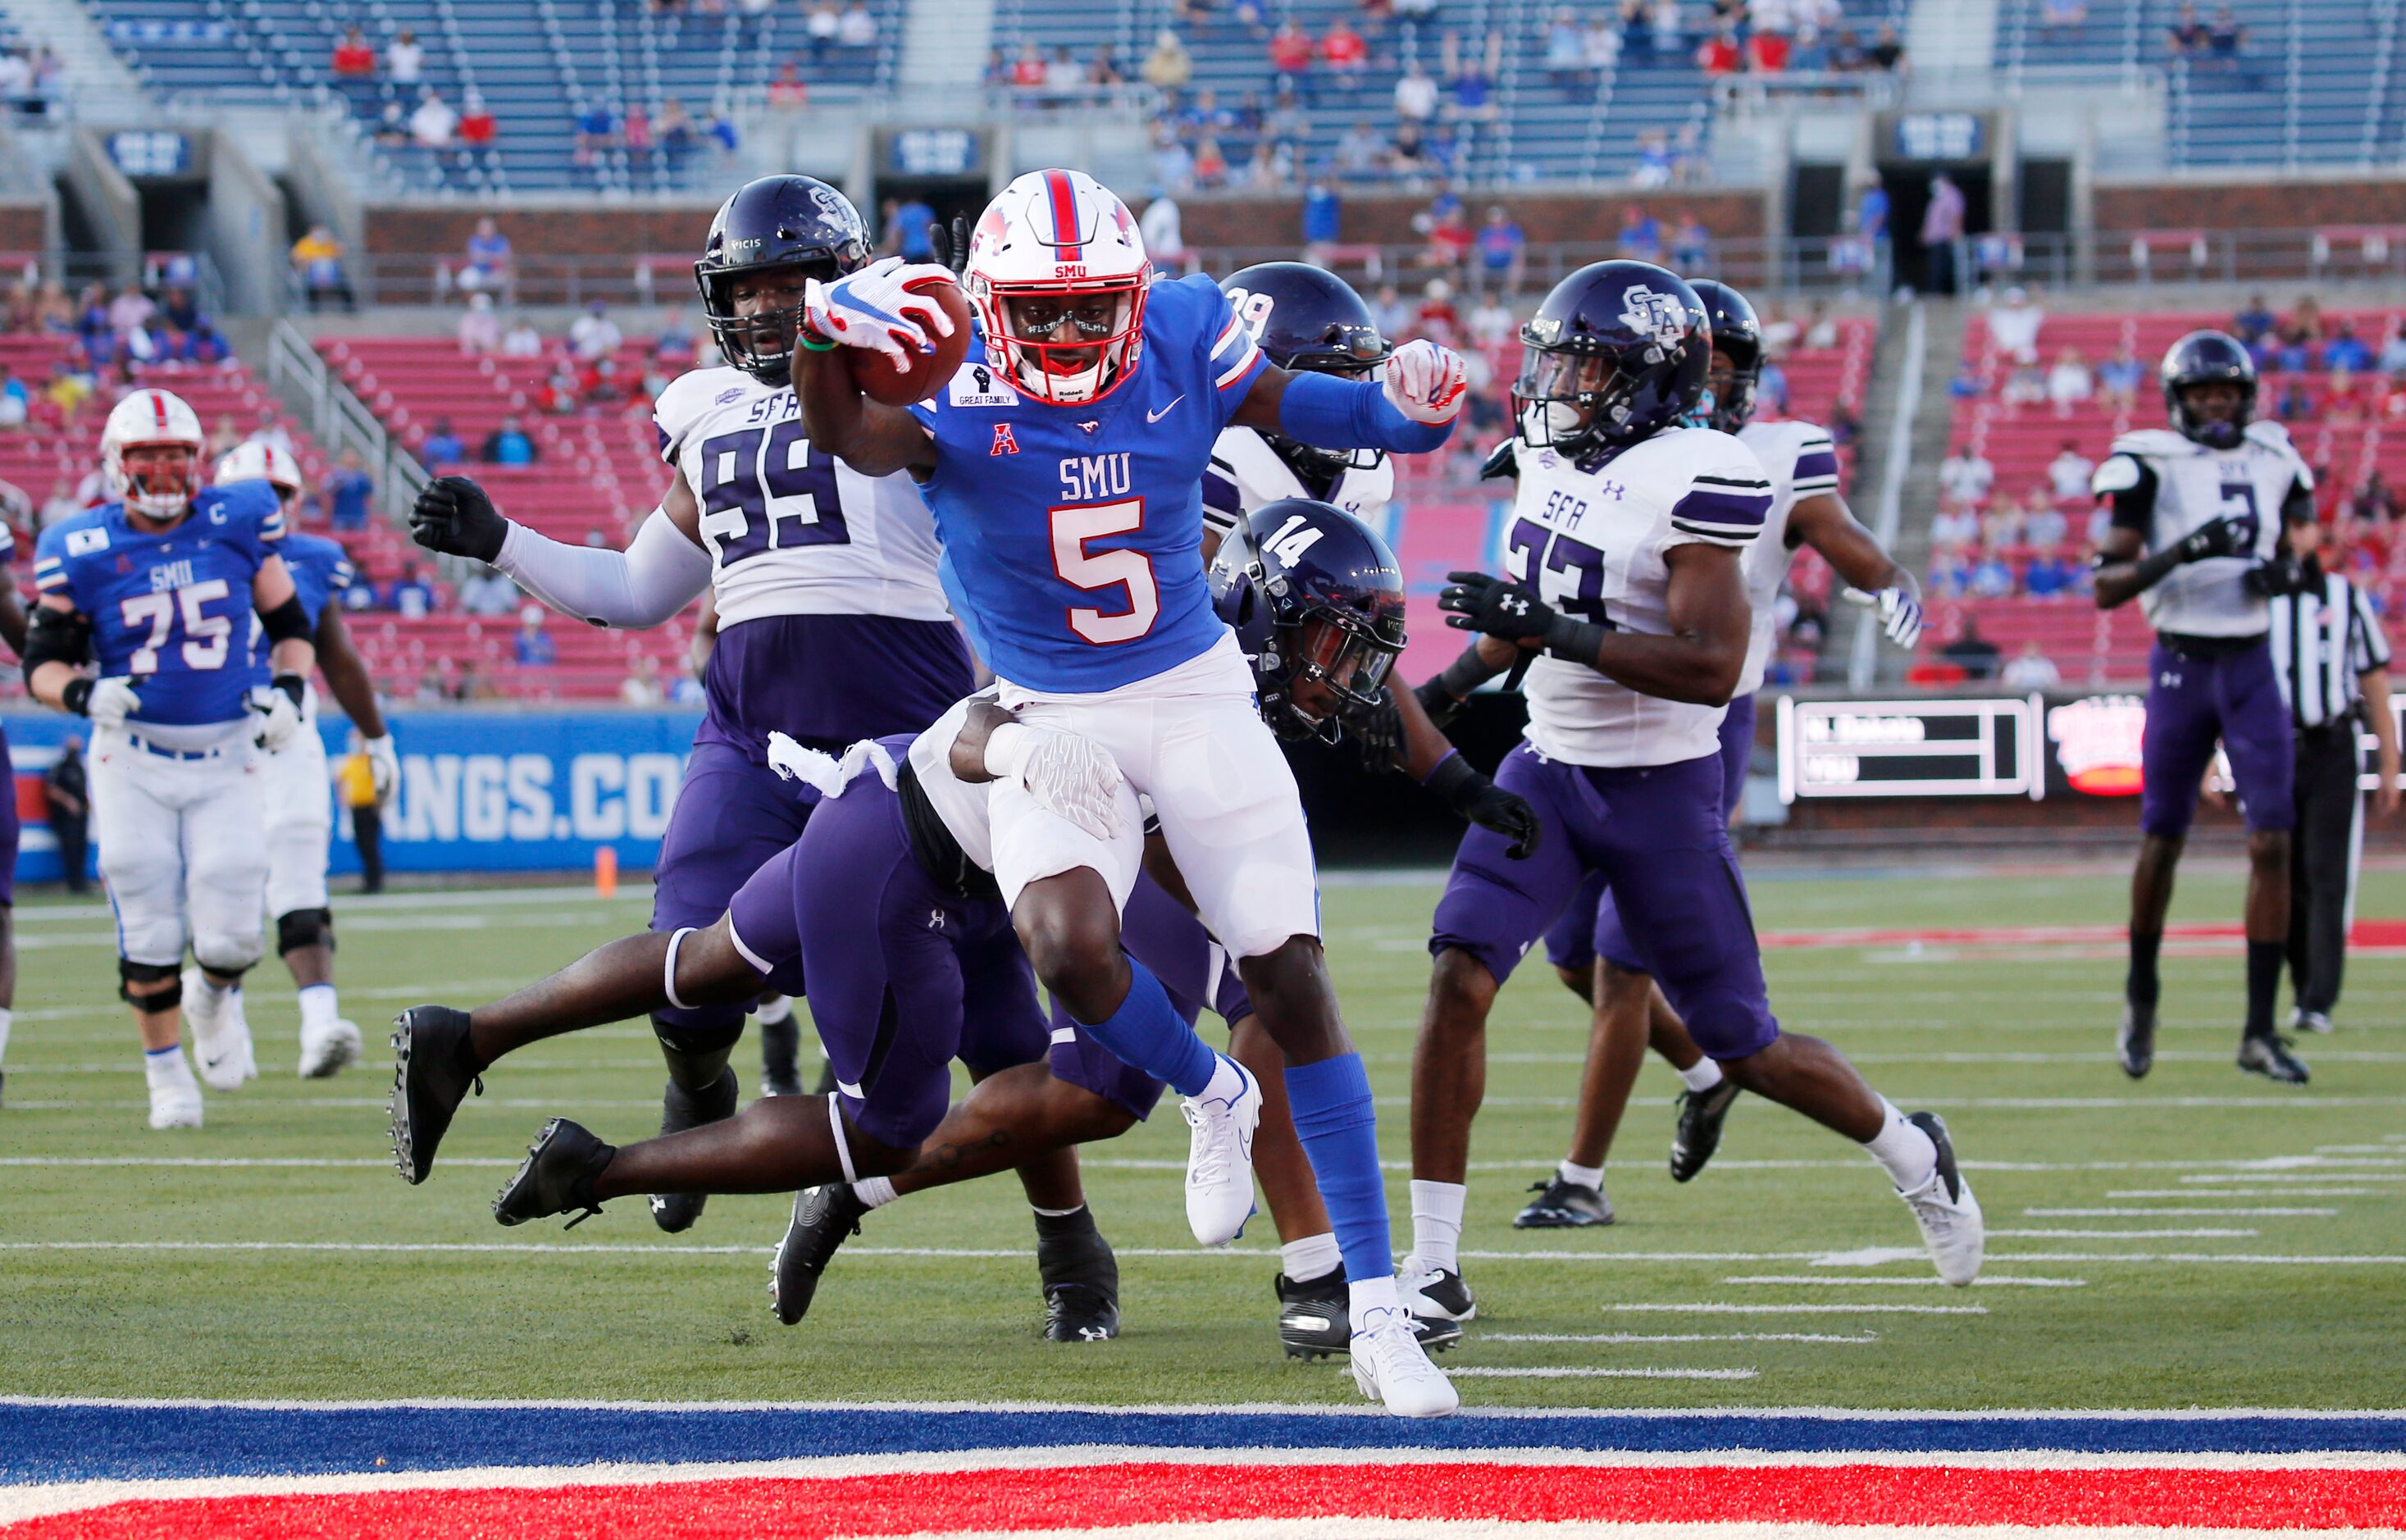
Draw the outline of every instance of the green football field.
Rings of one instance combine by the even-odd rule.
[[[1008,1178],[916,1197],[877,1213],[837,1261],[802,1326],[781,1328],[766,1309],[767,1254],[784,1227],[781,1199],[715,1199],[694,1232],[667,1238],[631,1201],[575,1229],[496,1227],[487,1203],[545,1116],[569,1113],[617,1141],[655,1127],[662,1068],[639,1023],[547,1043],[499,1067],[456,1124],[430,1183],[407,1189],[389,1166],[384,1021],[420,999],[474,1005],[644,923],[647,897],[517,889],[338,901],[345,1012],[369,1029],[369,1062],[327,1083],[293,1079],[293,995],[273,962],[249,993],[263,1077],[234,1096],[210,1095],[205,1130],[151,1134],[130,1025],[116,998],[106,911],[31,901],[20,910],[21,981],[0,1127],[0,1394],[52,1396],[1344,1403],[1355,1395],[1341,1369],[1282,1360],[1272,1331],[1275,1246],[1265,1218],[1231,1252],[1199,1252],[1185,1236],[1180,1185],[1185,1133],[1173,1109],[1086,1159],[1089,1198],[1121,1257],[1125,1335],[1109,1346],[1040,1342],[1028,1212]],[[1563,1151],[1585,1017],[1541,965],[1523,969],[1498,1007],[1464,1247],[1482,1316],[1450,1364],[1470,1405],[1981,1407],[2393,1406],[2406,1405],[2399,1302],[2406,1294],[2406,965],[2383,954],[2356,959],[2337,1035],[2302,1043],[2314,1084],[2293,1092],[2232,1068],[2241,966],[2235,943],[2168,950],[2162,1053],[2149,1081],[2128,1082],[2110,1062],[2121,964],[2113,943],[1916,944],[1896,940],[1770,950],[1773,999],[1787,1026],[1833,1038],[1896,1103],[1943,1111],[1989,1217],[1988,1275],[1969,1291],[1935,1285],[1907,1213],[1859,1151],[1767,1103],[1741,1100],[1716,1165],[1685,1188],[1663,1173],[1675,1077],[1649,1062],[1606,1181],[1622,1221],[1600,1232],[1515,1232],[1521,1192]],[[1764,866],[1753,883],[1762,930],[2111,925],[2123,897],[2121,869],[1812,877]],[[1335,884],[1325,904],[1337,985],[1378,1087],[1398,1250],[1408,1248],[1405,1093],[1435,882]],[[2202,866],[2185,876],[2175,920],[2235,918],[2237,870]],[[2360,912],[2406,915],[2406,872],[2368,874]]]

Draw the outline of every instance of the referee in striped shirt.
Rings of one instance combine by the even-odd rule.
[[[2303,590],[2271,599],[2270,642],[2282,693],[2290,709],[2296,746],[2296,833],[2292,848],[2290,929],[2287,952],[2295,1001],[2292,1029],[2328,1033],[2339,995],[2362,840],[2360,725],[2370,725],[2377,742],[2377,811],[2385,815],[2399,803],[2399,746],[2387,672],[2391,651],[2370,599],[2335,572],[2325,575],[2309,560]],[[2289,536],[2300,558],[2331,541],[2317,525],[2292,527]]]

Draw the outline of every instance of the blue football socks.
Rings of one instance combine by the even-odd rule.
[[[1173,1087],[1181,1095],[1197,1095],[1209,1086],[1219,1059],[1177,1010],[1160,982],[1144,965],[1130,957],[1131,985],[1120,1008],[1105,1022],[1081,1024],[1114,1056]]]
[[[1284,1073],[1293,1123],[1309,1161],[1332,1222],[1350,1282],[1387,1279],[1393,1274],[1394,1263],[1382,1176],[1380,1168],[1372,1092],[1359,1053],[1351,1052],[1315,1064],[1289,1067]]]

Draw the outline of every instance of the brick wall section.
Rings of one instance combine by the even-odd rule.
[[[2093,190],[2094,228],[2108,233],[2144,230],[2293,230],[2324,226],[2406,223],[2406,180],[2327,181],[2293,179],[2212,184],[2100,185]]]
[[[1504,194],[1468,199],[1474,222],[1491,203],[1508,208],[1533,243],[1610,241],[1619,230],[1623,207],[1641,204],[1663,223],[1666,235],[1684,211],[1692,208],[1712,234],[1724,239],[1759,237],[1764,229],[1764,201],[1759,192],[1734,191],[1699,193]],[[1301,201],[1297,197],[1259,199],[1194,200],[1182,205],[1182,233],[1192,247],[1254,247],[1301,240]],[[1407,243],[1418,240],[1410,220],[1431,202],[1427,194],[1343,193],[1341,237],[1347,243]]]
[[[600,255],[698,254],[717,205],[714,203],[689,205],[502,210],[494,213],[499,228],[521,255]],[[462,251],[483,209],[387,205],[369,207],[364,216],[366,249],[375,254],[455,254]]]
[[[38,204],[0,205],[0,251],[37,253],[45,251],[50,240],[46,208]]]

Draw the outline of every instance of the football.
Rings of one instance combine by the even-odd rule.
[[[928,398],[952,377],[965,360],[971,334],[971,312],[959,284],[950,279],[930,277],[913,284],[911,293],[922,297],[926,310],[939,310],[952,321],[952,335],[937,337],[929,328],[934,352],[898,360],[870,349],[854,347],[850,360],[855,381],[864,394],[887,405],[904,406]],[[918,318],[922,304],[905,305],[904,314]]]

